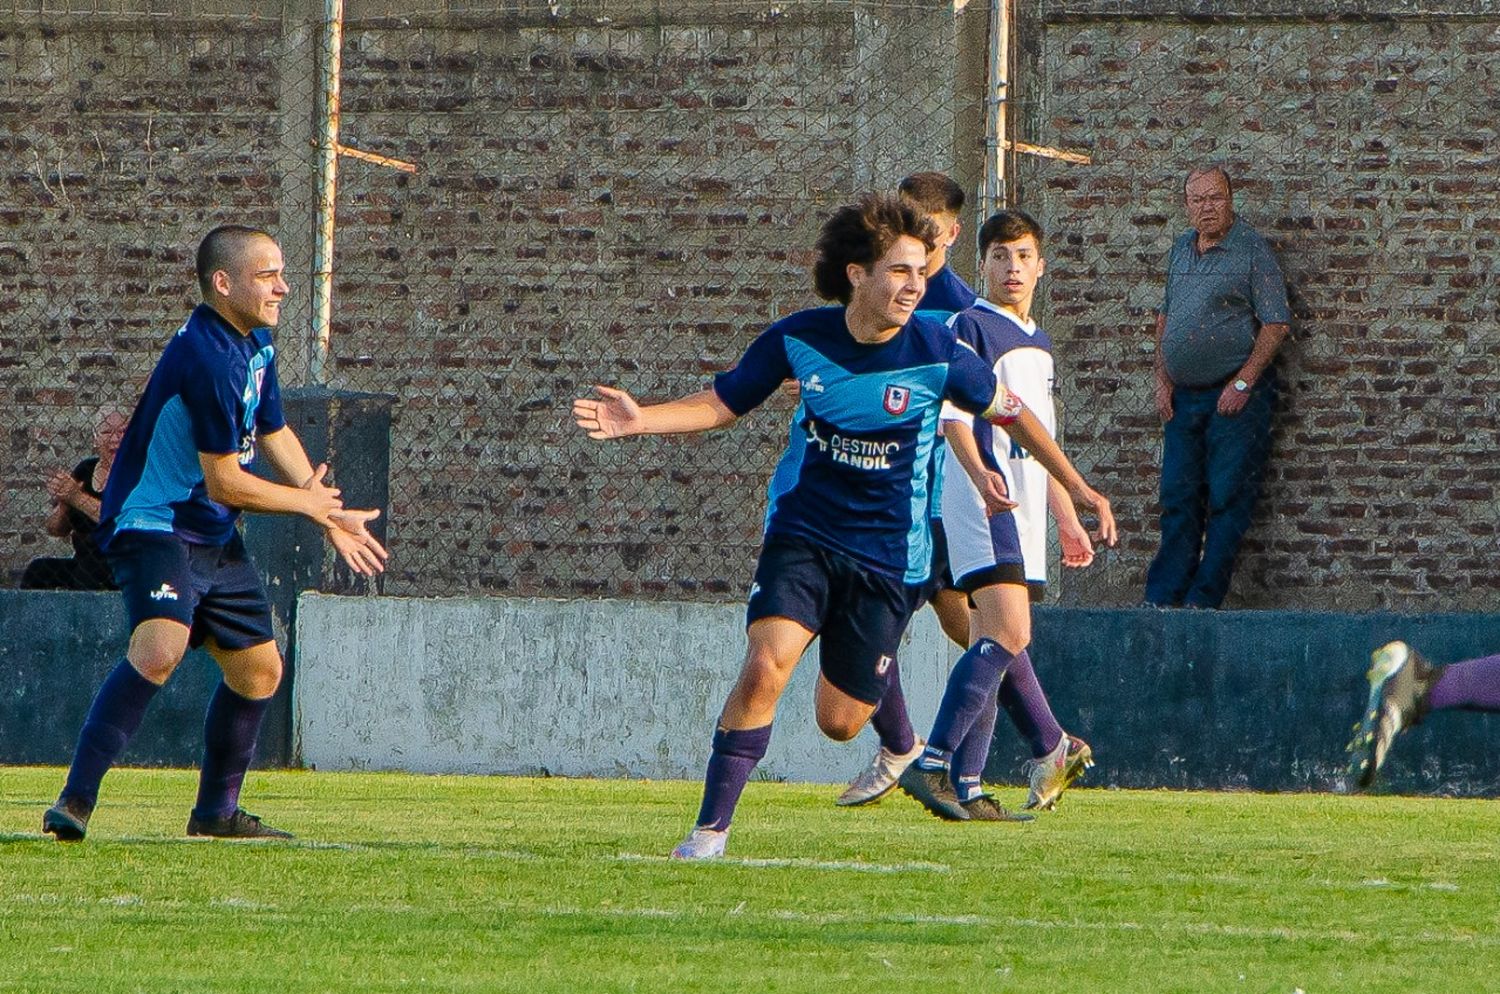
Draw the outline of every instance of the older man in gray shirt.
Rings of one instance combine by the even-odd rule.
[[[1271,416],[1277,391],[1272,358],[1289,331],[1290,313],[1283,275],[1266,241],[1233,211],[1231,179],[1221,166],[1191,171],[1185,183],[1186,209],[1193,228],[1176,240],[1169,255],[1166,291],[1156,322],[1155,401],[1165,429],[1161,485],[1161,544],[1147,574],[1146,602],[1161,606],[1219,607],[1227,593],[1237,551],[1250,523],[1269,453]]]

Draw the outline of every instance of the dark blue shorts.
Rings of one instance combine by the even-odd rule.
[[[811,542],[793,537],[769,537],[761,551],[747,609],[747,624],[768,617],[785,617],[820,636],[820,671],[832,686],[858,700],[872,705],[881,699],[911,611],[912,588],[899,579],[874,572],[845,556]]]
[[[272,617],[264,587],[237,531],[224,547],[189,543],[169,532],[123,531],[112,537],[107,554],[115,579],[124,597],[131,631],[147,620],[170,619],[190,628],[190,645],[196,647],[209,638],[226,650],[244,649],[273,640]]]

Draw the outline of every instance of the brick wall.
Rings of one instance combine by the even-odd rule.
[[[1108,485],[1127,533],[1120,555],[1096,573],[1068,579],[1068,600],[1127,603],[1140,599],[1145,568],[1156,547],[1155,499],[1161,430],[1151,401],[1151,331],[1170,240],[1186,228],[1180,190],[1188,166],[1223,159],[1237,179],[1237,211],[1272,241],[1291,284],[1296,333],[1279,361],[1284,389],[1269,480],[1229,601],[1232,606],[1492,610],[1500,576],[1494,503],[1500,474],[1495,400],[1500,378],[1495,205],[1500,186],[1496,165],[1500,11],[1492,5],[1463,5],[1468,15],[1372,18],[1392,6],[1350,2],[1295,5],[1235,4],[1198,5],[1218,18],[1184,20],[1174,4],[1042,2],[1029,11],[1021,119],[1033,142],[1089,151],[1095,162],[1087,167],[1030,159],[1019,162],[1019,200],[1042,215],[1053,235],[1044,314],[1063,358],[1067,441]]]

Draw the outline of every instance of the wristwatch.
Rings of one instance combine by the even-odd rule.
[[[1235,391],[1241,393],[1245,393],[1249,391],[1251,385],[1245,380],[1240,378],[1235,380],[1234,380],[1232,385]]]

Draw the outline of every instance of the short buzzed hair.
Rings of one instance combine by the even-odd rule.
[[[207,296],[213,292],[212,277],[215,272],[229,268],[248,243],[255,238],[262,237],[274,241],[274,236],[265,230],[239,224],[229,224],[216,227],[206,234],[200,243],[196,256],[196,275],[202,294]]]
[[[1017,209],[1007,209],[996,213],[986,220],[979,233],[979,250],[982,258],[991,244],[996,242],[1005,243],[1016,241],[1029,235],[1036,241],[1039,250],[1043,242],[1044,232],[1040,224],[1029,214]]]
[[[839,208],[825,221],[816,244],[816,257],[813,269],[814,289],[821,298],[848,304],[853,290],[847,274],[848,264],[856,264],[868,270],[904,235],[920,240],[928,253],[934,249],[939,232],[935,222],[914,205],[888,193],[867,193],[854,203]]]
[[[966,199],[962,187],[948,176],[940,172],[927,171],[911,174],[898,183],[898,192],[903,198],[928,214],[951,214],[957,216],[963,209]]]
[[[1185,177],[1183,187],[1185,192],[1187,185],[1197,178],[1210,175],[1217,174],[1222,178],[1231,200],[1233,196],[1233,181],[1226,168],[1221,163],[1207,163],[1192,168]]]

